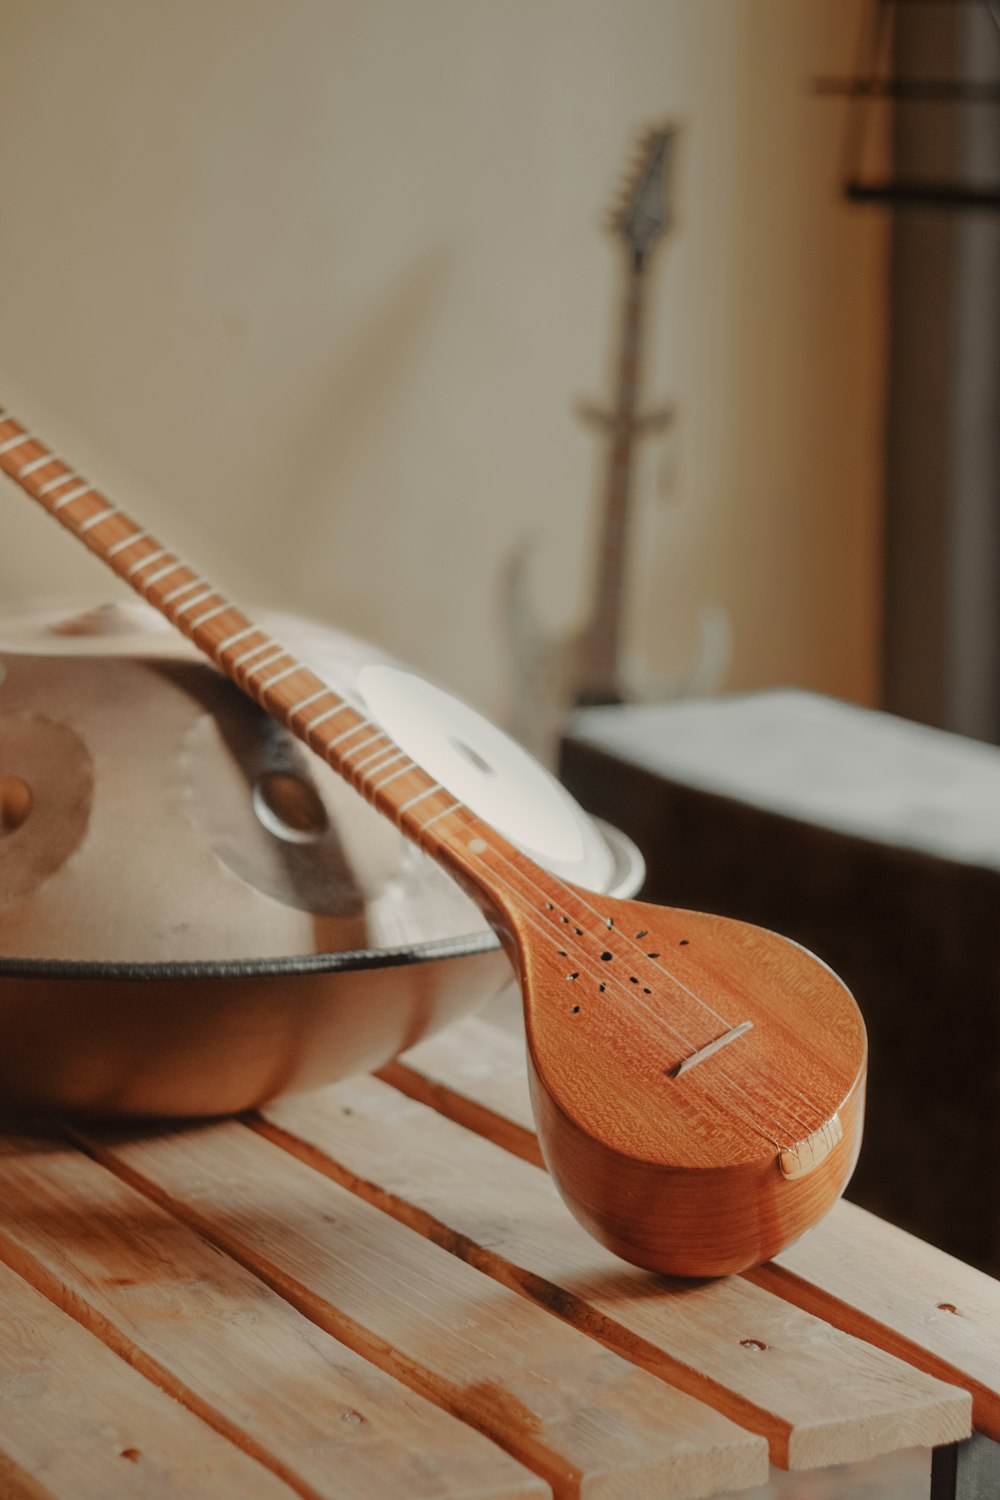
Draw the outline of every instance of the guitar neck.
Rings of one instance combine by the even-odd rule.
[[[627,533],[641,353],[644,271],[642,263],[635,257],[630,257],[621,333],[617,395],[615,403],[595,590],[595,602],[585,641],[578,700],[594,702],[616,701],[619,697],[619,671]]]
[[[551,899],[556,882],[430,776],[357,706],[337,693],[266,630],[51,451],[8,412],[0,410],[0,469],[208,656],[245,693],[309,747],[410,838],[465,884],[491,921],[502,930],[511,892],[527,883]]]

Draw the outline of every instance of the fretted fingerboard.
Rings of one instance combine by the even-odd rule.
[[[482,855],[489,854],[513,866],[530,863],[410,758],[362,709],[338,694],[280,642],[86,480],[6,411],[0,411],[0,469],[76,536],[124,581],[206,653],[227,676],[322,758],[422,848],[471,883],[489,910],[491,901]],[[532,866],[532,880],[546,877]]]
[[[634,261],[630,264],[621,337],[618,387],[608,467],[607,495],[601,533],[593,618],[586,638],[580,698],[587,701],[615,701],[619,696],[619,671],[624,593],[625,554],[635,434],[638,381],[641,346],[644,269]]]

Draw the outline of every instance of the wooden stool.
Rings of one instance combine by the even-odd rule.
[[[0,1149],[0,1344],[0,1493],[9,1500],[116,1500],[120,1497],[372,1500],[406,1497],[696,1497],[759,1488],[757,1496],[782,1494],[782,1476],[767,1465],[813,1470],[817,1496],[892,1493],[872,1487],[893,1451],[935,1447],[934,1500],[996,1493],[1000,1409],[1000,1286],[847,1203],[776,1262],[743,1277],[701,1284],[667,1282],[619,1263],[574,1225],[539,1166],[527,1101],[522,1042],[481,1021],[465,1020],[388,1067],[380,1078],[353,1079],[238,1120],[159,1128],[9,1124]]]
[[[869,1111],[861,1160],[850,1197],[993,1274],[1000,1273],[1000,1207],[992,1185],[1000,1138],[997,1056],[1000,1052],[1000,749],[804,692],[781,691],[671,705],[596,709],[576,715],[563,749],[563,779],[587,809],[615,822],[639,844],[649,864],[644,897],[665,904],[718,912],[783,932],[825,959],[853,990],[865,1016],[871,1044]]]

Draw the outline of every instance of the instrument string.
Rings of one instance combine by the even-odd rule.
[[[593,959],[582,949],[580,956],[575,958],[595,981],[602,983],[607,987],[615,986],[621,990],[629,1001],[636,1003],[637,999],[620,979],[613,975],[607,975],[593,966]],[[552,946],[558,955],[569,957],[559,946],[561,936],[535,919],[532,908],[522,908],[522,916],[533,929]],[[730,1103],[730,1108],[738,1121],[747,1126],[764,1139],[779,1153],[783,1148],[778,1140],[766,1131],[760,1121],[744,1113]],[[663,1017],[643,1002],[639,1002],[639,1008],[647,1012],[652,1021],[668,1031],[686,1046],[693,1049],[693,1043]],[[503,876],[491,869],[491,873],[498,882],[506,887],[516,899],[521,895]],[[723,1078],[729,1082],[728,1075],[723,1074]],[[781,1130],[781,1125],[776,1123],[776,1129]]]
[[[586,934],[603,941],[606,934],[612,931],[625,938],[627,943],[647,966],[651,964],[661,977],[673,983],[713,1017],[728,1031],[733,1026],[664,965],[651,960],[635,939],[618,928],[608,929],[608,919],[586,899],[586,894],[568,886],[559,877],[545,873],[566,897],[577,901],[599,921],[602,930],[600,934]],[[638,1006],[692,1050],[697,1050],[694,1043],[679,1032],[611,971],[596,970],[594,976],[606,983],[611,979],[632,1004]],[[543,906],[547,903],[548,891],[497,847],[487,842],[487,850],[498,857],[543,898]],[[809,1135],[825,1122],[826,1117],[821,1109],[802,1095],[797,1096],[817,1115],[817,1125],[811,1126],[798,1115],[786,1099],[780,1105]],[[775,1088],[774,1080],[754,1067],[748,1072],[766,1092]],[[561,939],[585,957],[587,952],[577,942],[573,933],[562,934],[560,927],[554,927]],[[751,1096],[722,1068],[718,1067],[720,1076],[753,1103]],[[526,913],[525,896],[507,881],[502,881]],[[773,1124],[780,1131],[784,1130],[794,1141],[798,1134],[776,1119]],[[495,878],[502,879],[492,867],[488,867]],[[479,851],[481,860],[486,851]]]
[[[631,1005],[646,1013],[655,1024],[668,1032],[690,1050],[696,1050],[695,1043],[657,1011],[634,993],[625,982],[612,972],[596,968],[590,954],[576,942],[574,936],[565,936],[560,929],[543,925],[534,916],[535,907],[525,905],[523,893],[490,865],[490,874],[510,892],[521,909],[521,914],[537,932],[548,940],[557,953],[584,965],[592,978],[600,984],[619,989]],[[765,1130],[760,1119],[734,1107],[730,1101],[730,1106],[738,1119],[759,1134],[779,1151],[783,1148],[775,1138]],[[520,876],[544,895],[544,888],[524,875],[523,871],[500,850],[489,845],[491,851],[502,859]],[[724,1070],[719,1069],[720,1077],[753,1105],[755,1101]],[[778,1119],[771,1124],[780,1133],[785,1133],[793,1143],[798,1136]],[[573,955],[559,946],[562,941],[572,945],[578,952]]]

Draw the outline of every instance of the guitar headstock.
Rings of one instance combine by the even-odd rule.
[[[669,124],[652,127],[640,137],[635,157],[622,190],[610,216],[610,228],[621,236],[637,262],[642,264],[670,225],[669,184],[674,151],[679,128]]]

